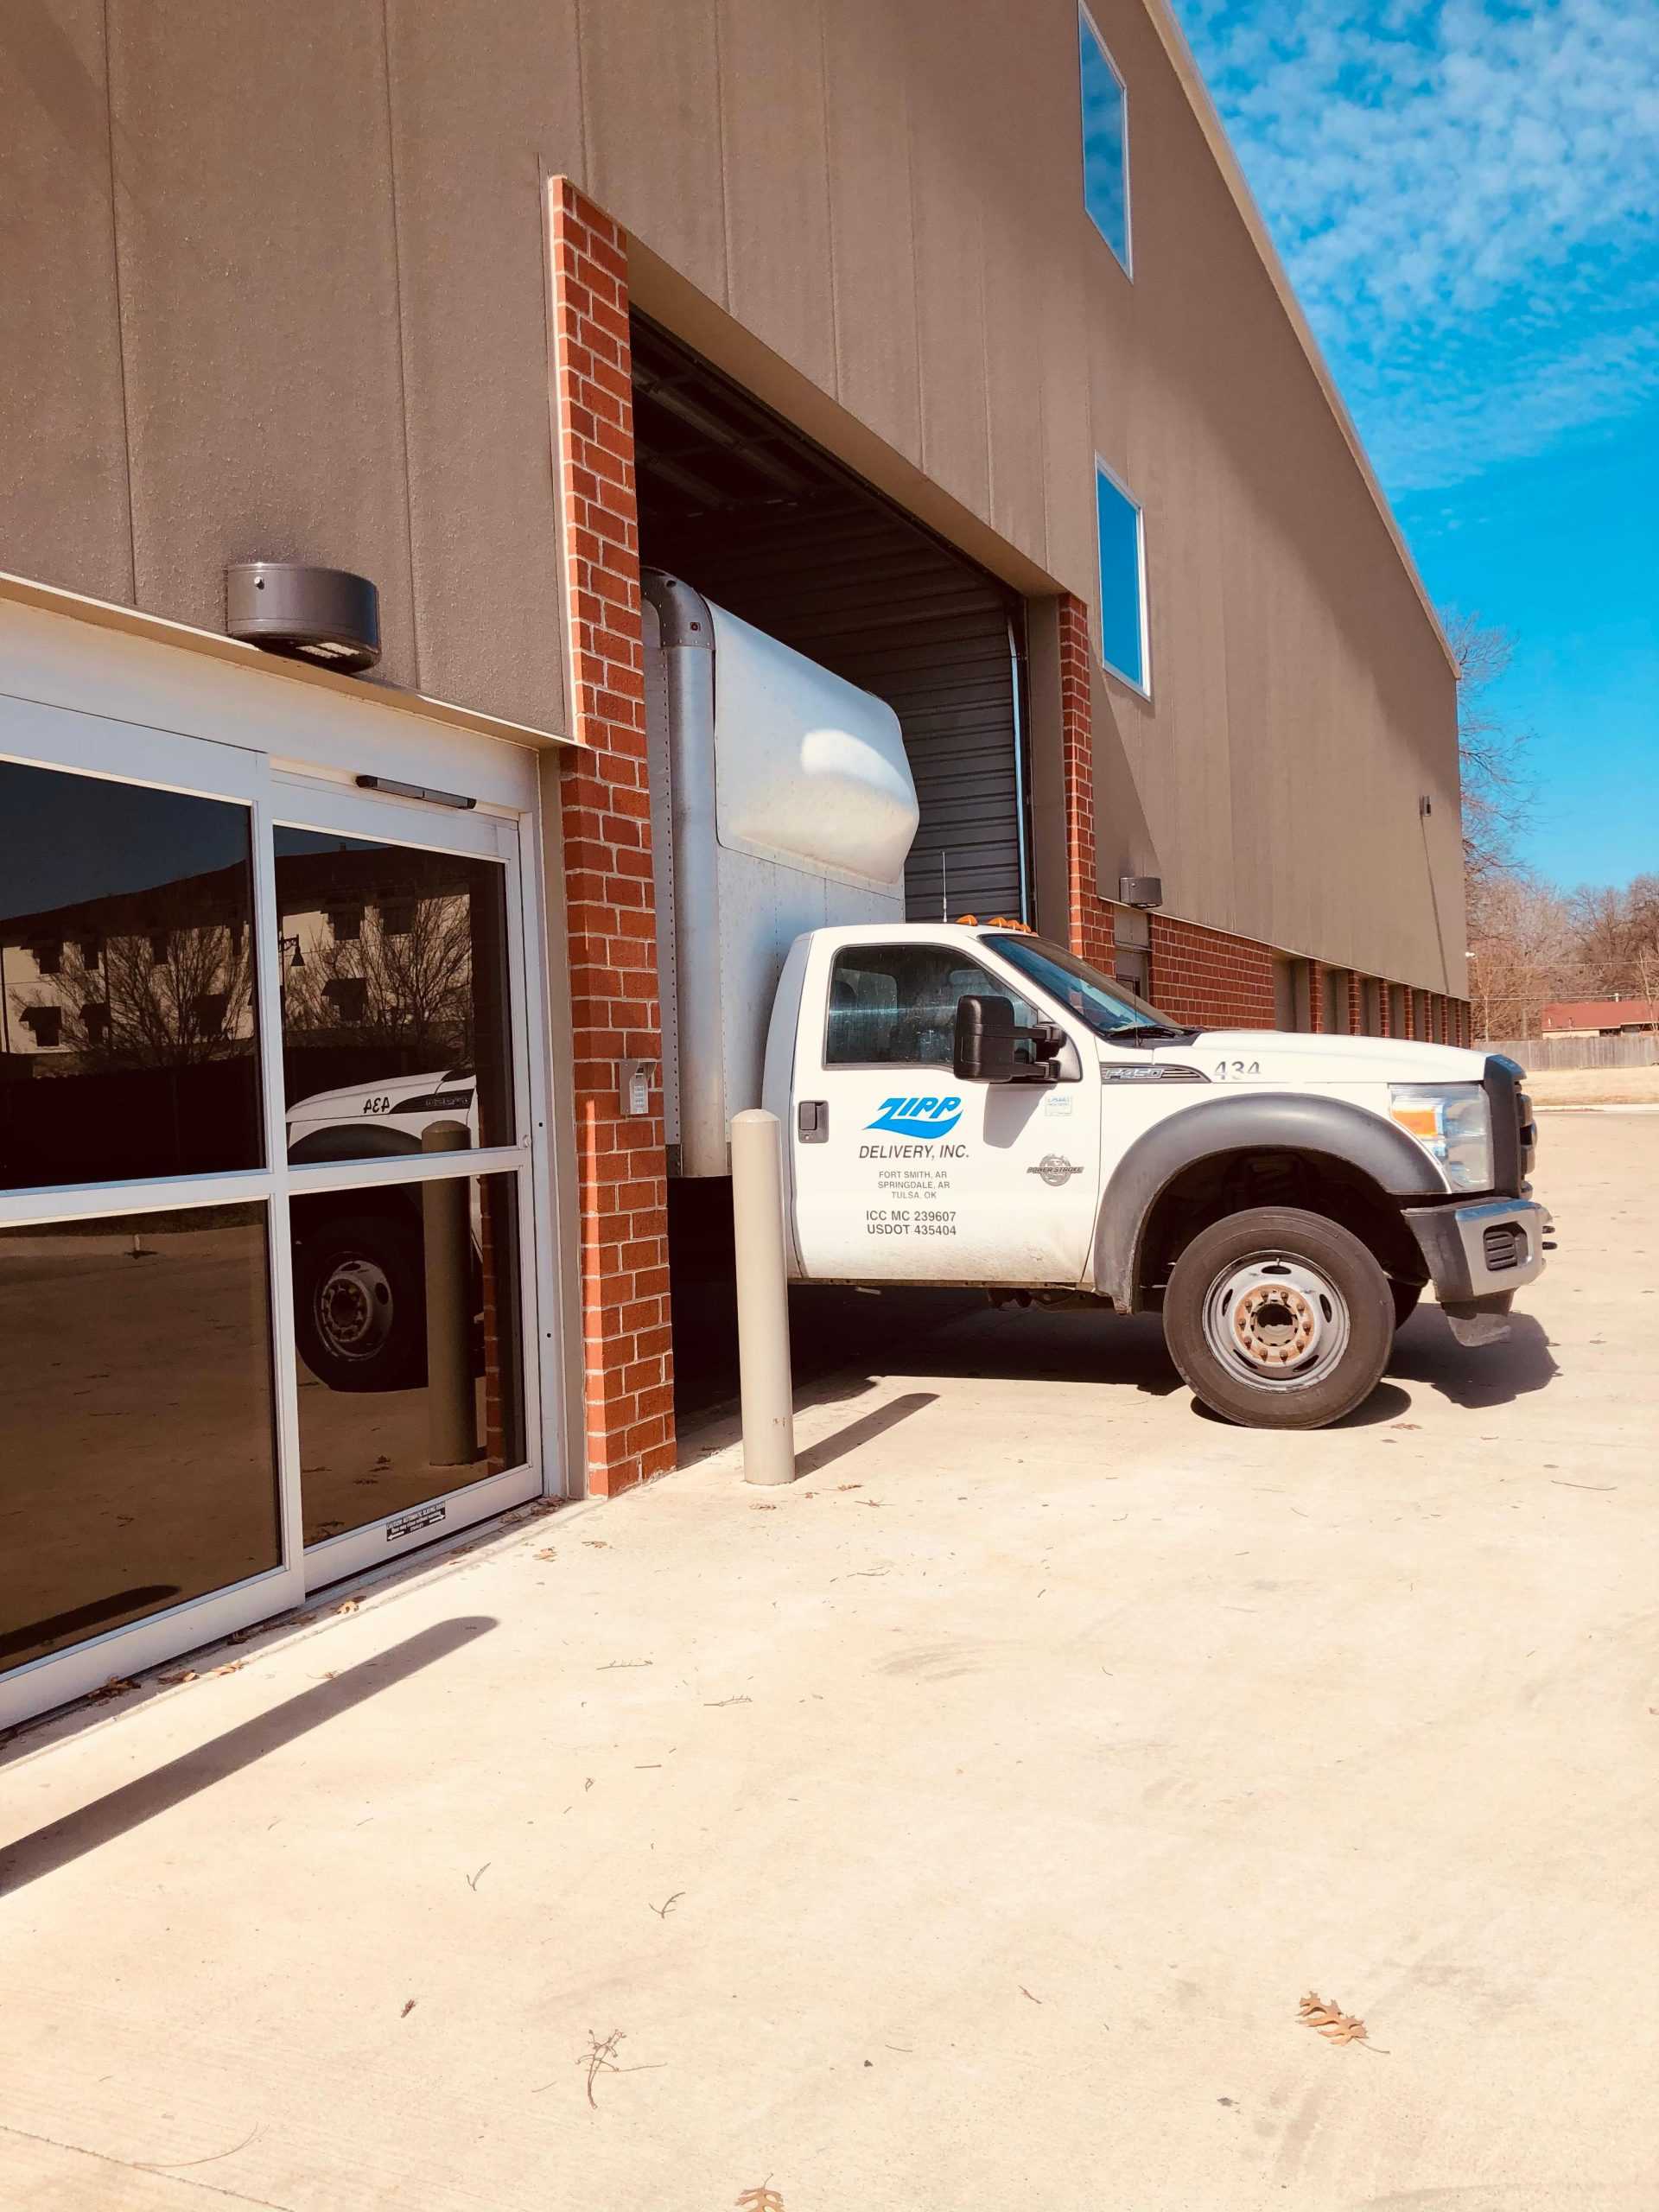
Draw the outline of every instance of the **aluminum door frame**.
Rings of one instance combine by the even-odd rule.
[[[506,918],[509,1046],[516,1136],[509,1145],[449,1153],[289,1166],[283,1124],[277,1176],[284,1235],[280,1264],[288,1275],[288,1311],[292,1313],[291,1239],[287,1235],[287,1204],[295,1197],[511,1173],[517,1178],[521,1371],[524,1378],[524,1458],[518,1465],[449,1489],[304,1548],[303,1560],[308,1594],[544,1494],[541,1402],[537,1253],[541,1246],[531,1138],[535,1110],[527,1039],[531,1017],[526,988],[526,912],[521,878],[521,822],[501,813],[452,811],[424,802],[360,792],[332,779],[306,776],[286,767],[272,772],[269,829],[294,828],[493,861],[503,868]],[[281,941],[272,833],[267,835],[260,858],[266,874],[256,891],[274,945]],[[298,1355],[290,1327],[277,1348],[285,1403],[294,1409],[297,1467]],[[442,1527],[423,1525],[395,1535],[392,1524],[429,1508],[442,1508]],[[275,1068],[277,1109],[283,1109],[279,1003]]]
[[[189,734],[0,691],[0,760],[241,804],[249,812],[257,1046],[264,1165],[251,1170],[0,1191],[0,1226],[29,1226],[238,1204],[259,1204],[264,1211],[281,1560],[274,1567],[10,1669],[0,1677],[0,1731],[302,1605],[310,1590],[435,1541],[425,1529],[388,1544],[384,1519],[304,1549],[289,1199],[296,1185],[303,1191],[503,1172],[518,1175],[519,1302],[525,1443],[524,1464],[429,1501],[463,1505],[443,1522],[443,1535],[563,1485],[563,1357],[553,1194],[548,1186],[546,1134],[554,1118],[543,1039],[548,1018],[544,940],[533,812],[496,805],[452,816],[422,802],[363,793],[336,772],[307,772],[302,762],[215,737]],[[280,947],[272,831],[282,823],[435,849],[467,851],[496,860],[505,869],[511,1052],[517,1135],[512,1145],[418,1160],[288,1166],[283,1079]]]

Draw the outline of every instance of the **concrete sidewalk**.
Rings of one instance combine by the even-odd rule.
[[[290,1628],[196,1660],[201,1676],[22,1735],[0,1773],[0,2206],[176,2212],[247,2203],[295,2212],[713,2212],[767,2184],[789,2212],[1157,2212],[1412,2206],[1414,2212],[1605,2212],[1653,2202],[1653,2037],[1644,1964],[1659,1953],[1653,1876],[1659,1121],[1552,1118],[1541,1178],[1563,1246],[1507,1348],[1464,1357],[1431,1309],[1403,1332],[1389,1380],[1352,1426],[1309,1437],[1243,1433],[1196,1414],[1162,1357],[1155,1324],[985,1313],[924,1340],[904,1373],[821,1386],[801,1423],[807,1474],[787,1492],[747,1492],[717,1430],[697,1465],[618,1503],[528,1518]],[[1332,2048],[1295,2018],[1308,1988],[1367,2019],[1370,2043]]]

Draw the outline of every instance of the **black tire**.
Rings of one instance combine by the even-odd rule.
[[[1171,1274],[1163,1305],[1164,1333],[1172,1358],[1195,1395],[1211,1410],[1244,1427],[1310,1430],[1341,1419],[1369,1397],[1381,1376],[1393,1342],[1395,1319],[1389,1278],[1368,1249],[1350,1231],[1321,1216],[1290,1208],[1262,1208],[1233,1215],[1201,1231],[1182,1252]]]
[[[330,1388],[341,1392],[375,1392],[416,1387],[425,1382],[426,1354],[423,1257],[420,1233],[415,1223],[384,1214],[344,1216],[309,1226],[295,1247],[296,1341],[301,1357],[314,1375]]]
[[[1395,1325],[1396,1332],[1410,1319],[1420,1301],[1424,1286],[1402,1282],[1397,1279],[1392,1279],[1390,1284],[1395,1315]]]

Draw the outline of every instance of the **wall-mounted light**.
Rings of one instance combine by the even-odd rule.
[[[377,588],[371,581],[351,572],[283,563],[250,562],[228,565],[226,571],[226,630],[233,637],[277,654],[298,658],[348,674],[374,667],[382,654]]]
[[[1124,875],[1120,878],[1119,899],[1121,904],[1143,910],[1153,910],[1160,907],[1163,902],[1161,879],[1156,876],[1136,876]]]

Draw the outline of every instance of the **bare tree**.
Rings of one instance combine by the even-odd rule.
[[[42,980],[43,1000],[60,1011],[62,1039],[84,1067],[192,1067],[251,1050],[253,980],[248,931],[206,919],[159,918],[149,931],[117,933],[99,941],[72,939],[63,945],[55,973]]]
[[[470,1048],[469,1026],[472,1001],[472,942],[469,903],[464,895],[411,897],[365,907],[353,935],[336,934],[316,945],[285,979],[286,1020],[290,1031],[345,1028],[358,1041],[398,1047],[435,1060],[461,1058]]]
[[[1527,772],[1530,735],[1493,710],[1485,696],[1512,664],[1515,641],[1510,632],[1482,623],[1478,614],[1445,616],[1444,626],[1457,667],[1459,759],[1465,877],[1472,897],[1476,887],[1493,878],[1516,871],[1516,840],[1530,815],[1535,791]]]
[[[1562,995],[1574,970],[1575,944],[1572,916],[1567,901],[1557,890],[1533,876],[1512,871],[1485,875],[1471,885],[1470,992],[1477,1033],[1484,1038],[1529,1038],[1539,1033],[1543,1007]]]
[[[1584,995],[1652,998],[1659,995],[1659,875],[1644,873],[1622,887],[1580,886],[1569,898],[1575,941],[1575,954]]]

